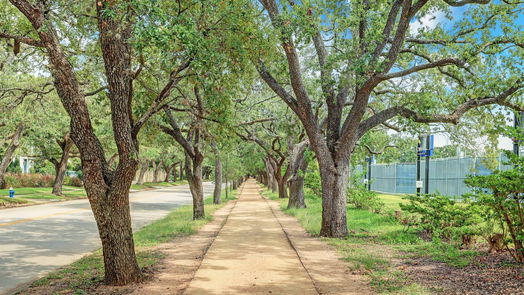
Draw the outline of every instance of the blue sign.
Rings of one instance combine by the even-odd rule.
[[[419,148],[418,152],[421,157],[428,157],[433,155],[434,147],[434,135],[430,135],[426,136],[420,136],[419,139]],[[429,141],[429,150],[428,147],[428,139]]]

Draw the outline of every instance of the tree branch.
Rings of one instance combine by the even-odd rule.
[[[0,32],[0,38],[7,39],[12,39],[16,41],[14,42],[18,42],[35,47],[42,47],[44,46],[42,42],[39,40],[34,39],[29,37],[13,35],[2,32]]]

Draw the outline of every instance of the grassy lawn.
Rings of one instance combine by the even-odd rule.
[[[152,247],[161,243],[167,242],[177,237],[190,235],[197,232],[200,227],[212,220],[212,214],[218,209],[224,206],[230,200],[235,198],[236,190],[229,194],[229,199],[225,199],[225,192],[222,193],[222,204],[218,205],[212,204],[212,197],[206,198],[205,203],[206,218],[201,220],[192,220],[192,205],[179,207],[170,213],[165,217],[146,226],[134,233],[134,238],[137,256],[140,267],[145,268],[151,267],[163,258],[162,253],[153,249]],[[29,289],[46,290],[50,294],[90,294],[91,289],[102,283],[104,274],[102,250],[97,251],[34,282]],[[123,294],[127,293],[124,288],[117,294]],[[25,294],[24,291],[17,294]]]
[[[29,202],[26,200],[15,198],[11,198],[3,196],[0,196],[0,207],[13,205],[20,204],[24,204]]]
[[[378,196],[383,203],[384,203],[386,208],[392,210],[400,210],[399,202],[400,203],[409,203],[409,201],[402,199],[403,195],[382,194],[378,194]]]
[[[406,260],[417,257],[426,257],[458,267],[466,266],[477,253],[473,251],[463,251],[446,244],[426,242],[417,235],[416,229],[407,229],[390,216],[376,214],[366,210],[356,209],[348,205],[347,210],[348,227],[350,234],[346,239],[335,239],[325,238],[325,241],[337,248],[343,256],[345,260],[351,263],[351,268],[369,275],[372,281],[372,285],[377,292],[383,294],[431,294],[431,291],[417,284],[409,283],[406,276],[402,271],[397,269],[399,259]],[[280,200],[282,209],[285,213],[297,217],[304,228],[313,235],[318,235],[320,231],[321,219],[321,199],[310,192],[306,188],[306,202],[308,209],[287,209],[287,200]],[[403,201],[400,196],[392,195],[380,195],[382,199],[388,208],[395,210],[400,209],[398,203]],[[278,200],[278,195],[265,190],[264,195],[272,199]]]
[[[6,207],[8,204],[35,203],[35,200],[55,200],[62,201],[85,198],[86,194],[84,188],[69,186],[63,186],[63,196],[57,196],[52,193],[52,187],[34,187],[15,188],[15,198],[11,199],[7,197],[9,194],[9,190],[7,189],[0,190],[0,207]],[[165,187],[186,184],[187,180],[182,180],[175,182],[145,183],[142,185],[132,185],[131,189],[136,190],[150,189],[156,187]]]

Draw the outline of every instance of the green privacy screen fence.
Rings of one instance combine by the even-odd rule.
[[[456,196],[460,196],[471,191],[464,183],[464,179],[469,175],[487,175],[493,173],[482,164],[482,158],[475,158],[465,157],[463,158],[453,158],[431,159],[429,166],[429,192],[452,197]],[[416,163],[395,163],[393,164],[375,164],[371,165],[371,190],[375,191],[388,193],[411,194],[416,193]],[[505,160],[505,155],[499,156],[499,165],[498,169],[504,170],[510,167],[502,164]],[[421,179],[425,184],[425,159],[423,158],[421,162]],[[354,169],[358,172],[365,172],[368,167],[359,165]]]

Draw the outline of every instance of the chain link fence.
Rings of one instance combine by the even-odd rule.
[[[465,185],[464,181],[468,175],[488,175],[493,172],[487,168],[482,163],[484,158],[477,158],[465,157],[463,158],[452,158],[430,159],[429,168],[429,192],[451,197],[459,197],[463,194],[471,192],[471,189]],[[371,190],[379,192],[401,194],[412,194],[416,193],[416,163],[395,163],[391,164],[371,164]],[[359,165],[355,168],[355,172],[360,173],[363,177],[362,182],[367,176],[367,166]],[[425,186],[425,158],[422,158],[420,170],[421,172],[421,179]],[[505,157],[502,153],[499,157],[499,170],[506,170],[510,166],[501,164],[505,161]]]

